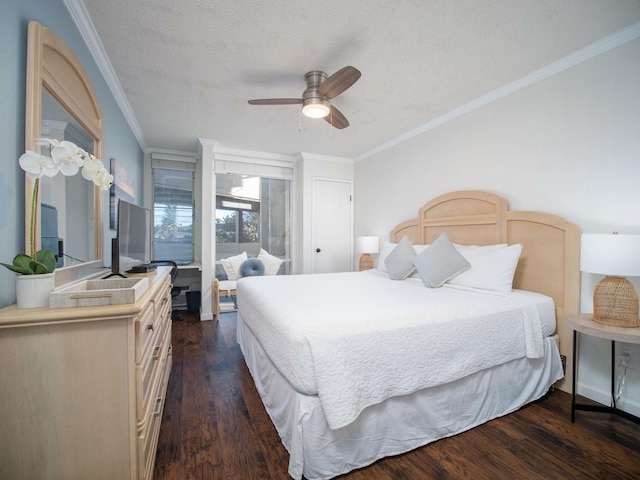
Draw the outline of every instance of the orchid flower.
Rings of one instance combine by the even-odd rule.
[[[61,173],[66,176],[72,176],[78,173],[79,169],[83,166],[84,162],[80,149],[72,142],[64,141],[52,149],[51,154],[53,161],[58,167]]]
[[[58,172],[58,168],[52,159],[52,158],[44,156],[34,151],[28,150],[19,158],[19,165],[26,173],[30,179],[34,180],[44,175],[51,177],[55,176]]]
[[[108,190],[113,182],[114,178],[104,167],[101,161],[73,143],[68,141],[59,141],[55,139],[40,138],[36,140],[38,146],[50,148],[51,157],[45,156],[34,151],[27,150],[19,159],[19,165],[25,172],[28,178],[34,180],[32,196],[30,233],[30,255],[19,254],[14,257],[13,264],[0,263],[2,265],[17,273],[24,274],[44,274],[54,272],[56,264],[55,255],[49,250],[35,251],[35,238],[37,211],[39,204],[38,191],[39,193],[40,178],[44,175],[52,178],[59,172],[66,176],[76,175],[82,167],[82,174],[84,178],[91,181],[102,190]]]
[[[97,186],[104,190],[109,189],[114,180],[113,175],[109,174],[104,167],[101,161],[91,154],[85,153],[86,155],[84,164],[82,170],[82,176],[86,179],[92,181]]]

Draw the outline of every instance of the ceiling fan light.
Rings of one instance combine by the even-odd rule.
[[[310,98],[305,100],[304,104],[302,108],[302,112],[306,117],[313,118],[323,118],[330,114],[330,104],[327,100],[320,98]]]

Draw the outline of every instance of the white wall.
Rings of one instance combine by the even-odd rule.
[[[296,179],[298,191],[296,197],[297,205],[302,205],[302,209],[298,210],[298,214],[294,231],[296,250],[296,255],[294,259],[294,273],[313,273],[313,227],[312,223],[313,213],[313,178],[344,180],[353,181],[354,169],[353,162],[349,159],[323,156],[306,153],[301,153],[298,163],[298,170]]]
[[[636,39],[426,132],[405,142],[357,162],[355,166],[355,235],[376,234],[384,238],[397,223],[415,217],[420,206],[433,197],[450,191],[472,189],[489,191],[509,199],[510,209],[542,211],[560,216],[579,226],[584,233],[601,232],[640,233],[640,40]],[[608,404],[608,382],[609,342],[587,339],[583,343],[580,367],[579,392]],[[640,398],[640,370],[636,368],[628,374],[626,391],[621,406],[636,415],[640,413]],[[581,311],[591,312],[593,287],[598,279],[583,273]]]

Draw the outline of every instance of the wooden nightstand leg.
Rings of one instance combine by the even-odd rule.
[[[575,423],[576,397],[576,387],[577,367],[578,369],[577,360],[577,337],[578,333],[575,329],[573,332],[573,361],[572,384],[572,389],[571,412],[571,422]]]
[[[615,411],[617,409],[616,405],[615,384],[615,342],[613,339],[611,342],[611,403]]]

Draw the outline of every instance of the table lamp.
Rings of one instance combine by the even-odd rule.
[[[379,238],[376,236],[362,236],[357,238],[357,251],[362,254],[359,263],[359,270],[361,271],[371,269],[373,268],[373,258],[371,254],[379,252]]]
[[[640,235],[622,235],[615,233],[611,234],[581,234],[581,254],[580,269],[584,272],[606,275],[595,287],[593,301],[593,320],[604,324],[622,327],[638,327],[638,298],[635,288],[624,276],[640,276]]]

